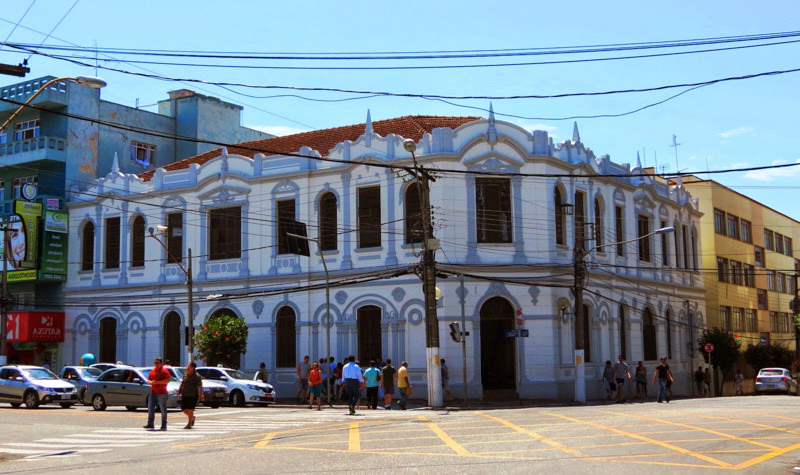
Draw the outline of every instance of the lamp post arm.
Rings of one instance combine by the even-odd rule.
[[[186,275],[188,279],[191,279],[190,273],[182,264],[180,260],[176,259],[174,255],[170,252],[167,246],[151,231],[150,236],[166,251],[168,256],[178,265],[182,272]]]
[[[644,239],[654,235],[669,233],[674,231],[674,227],[664,227],[666,228],[661,228],[637,237],[630,239],[621,241],[613,242],[601,245],[596,245],[592,247],[587,250],[582,250],[583,256],[587,255],[593,251],[603,247],[617,246],[617,245],[630,243]]]
[[[51,85],[56,82],[70,80],[73,78],[65,77],[61,77],[59,78],[52,79],[43,85],[33,94],[19,107],[15,111],[0,127],[0,131],[3,131],[10,124],[13,119],[19,115],[24,108],[28,105],[39,95],[46,89]]]

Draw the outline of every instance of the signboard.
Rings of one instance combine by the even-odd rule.
[[[510,330],[505,330],[505,336],[506,338],[510,338],[529,337],[529,330],[527,329],[514,329]]]
[[[9,343],[20,342],[64,342],[65,314],[62,312],[12,312],[8,314],[7,323],[7,340]]]
[[[66,281],[67,265],[67,255],[68,249],[67,242],[68,236],[67,231],[68,213],[57,211],[45,211],[44,228],[42,244],[42,254],[39,278],[42,281]]]
[[[706,343],[704,346],[704,351],[707,353],[712,353],[714,349],[714,345],[711,343]]]
[[[0,239],[0,272],[5,268],[8,272],[7,277],[8,282],[35,280],[37,276],[36,270],[38,262],[38,229],[42,208],[41,203],[33,203],[16,200],[14,204],[14,214],[3,217],[4,228],[3,239]]]

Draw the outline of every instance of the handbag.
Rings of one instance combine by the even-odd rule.
[[[405,393],[407,397],[410,397],[412,394],[412,386],[409,385],[405,387]]]

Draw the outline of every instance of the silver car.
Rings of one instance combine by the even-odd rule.
[[[203,405],[214,408],[218,408],[228,400],[228,392],[227,387],[223,384],[203,378],[202,381],[204,400]],[[186,371],[186,367],[163,366],[177,379],[182,380]]]
[[[770,392],[781,392],[787,394],[797,394],[797,381],[793,378],[791,373],[788,369],[780,368],[762,368],[759,372],[755,380],[755,394]]]
[[[127,410],[134,411],[138,408],[147,407],[151,386],[146,382],[151,368],[122,367],[109,369],[99,376],[97,380],[87,383],[85,396],[91,403],[94,410],[100,411],[104,410],[109,406],[125,406]],[[175,378],[171,378],[167,386],[168,394],[167,407],[179,407],[180,402],[177,393],[179,383]]]
[[[80,403],[89,405],[89,401],[84,399],[84,395],[87,383],[95,380],[102,374],[103,370],[94,367],[84,366],[64,366],[59,373],[60,378],[74,385],[78,393],[78,399]]]
[[[67,409],[78,402],[77,391],[73,385],[60,379],[54,374],[45,368],[36,366],[18,365],[0,367],[0,402],[9,402],[13,408],[19,407],[24,403],[27,408],[35,408],[42,404],[58,404]]]

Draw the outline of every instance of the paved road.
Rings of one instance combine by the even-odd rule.
[[[0,473],[39,473],[56,470],[60,473],[142,472],[163,473],[196,469],[200,473],[302,473],[332,471],[385,473],[397,471],[451,473],[587,473],[662,473],[691,472],[789,473],[800,461],[800,397],[782,396],[676,400],[669,404],[643,403],[537,407],[493,408],[489,407],[467,410],[362,411],[351,418],[345,408],[315,410],[293,407],[201,409],[194,430],[182,430],[186,418],[181,413],[170,412],[171,423],[168,432],[149,432],[141,429],[145,414],[114,410],[95,412],[88,408],[0,409],[0,460]]]

